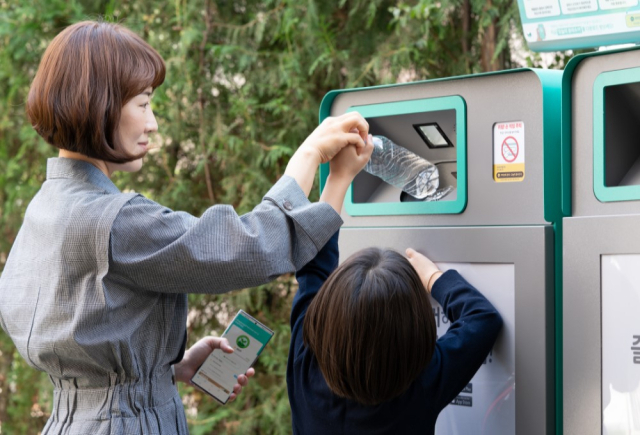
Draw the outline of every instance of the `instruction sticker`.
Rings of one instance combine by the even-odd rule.
[[[520,121],[513,121],[511,122],[502,122],[494,124],[493,137],[493,164],[494,181],[498,182],[518,182],[523,180],[525,176],[525,144],[524,123]]]

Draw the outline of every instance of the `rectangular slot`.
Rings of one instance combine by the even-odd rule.
[[[640,82],[608,86],[604,90],[605,109],[604,118],[605,126],[604,149],[604,181],[606,187],[629,186],[640,185]]]
[[[371,134],[387,137],[396,144],[412,152],[434,164],[438,170],[439,178],[439,189],[443,192],[449,190],[439,201],[454,201],[457,197],[457,180],[454,175],[457,171],[457,157],[455,144],[456,138],[456,115],[455,110],[443,110],[426,112],[367,118]],[[353,181],[353,203],[385,203],[416,202],[421,201],[404,192],[399,188],[392,185],[375,176],[363,171]],[[429,131],[429,135],[438,130],[440,137],[431,135],[429,143],[423,136],[419,127],[427,126],[432,128],[437,125],[437,130]]]
[[[640,80],[640,67],[603,72],[594,80],[593,113],[594,176],[593,180],[594,194],[599,201],[604,202],[640,200]]]
[[[384,136],[399,146],[434,164],[438,171],[438,189],[426,198],[419,199],[403,191],[402,187],[397,187],[363,170],[354,180],[348,191],[345,206],[346,212],[352,216],[435,214],[447,214],[462,213],[467,204],[466,128],[466,106],[464,100],[459,95],[433,98],[392,102],[350,107],[347,111],[357,111],[368,120],[371,135]]]

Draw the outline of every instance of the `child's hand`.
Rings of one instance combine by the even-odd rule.
[[[299,149],[311,151],[318,156],[321,163],[326,163],[335,157],[341,150],[349,145],[353,145],[357,148],[359,153],[365,146],[365,142],[369,130],[369,126],[365,119],[358,112],[350,112],[337,117],[328,117],[308,136]]]
[[[409,248],[405,251],[409,261],[419,275],[424,286],[430,294],[433,286],[442,273],[434,263],[430,259],[411,248]]]
[[[330,167],[330,173],[319,201],[328,203],[337,213],[341,213],[342,205],[348,188],[356,174],[366,165],[373,151],[373,145],[372,138],[369,136],[363,148],[358,152],[355,146],[351,145],[347,146],[331,160]]]
[[[365,166],[369,160],[373,151],[373,147],[372,136],[369,134],[367,140],[363,149],[359,150],[358,151],[354,145],[349,145],[342,149],[330,162],[330,176],[350,184],[353,179]]]

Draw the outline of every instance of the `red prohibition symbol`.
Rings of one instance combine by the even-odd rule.
[[[503,140],[501,152],[503,157],[505,161],[509,163],[513,162],[517,158],[519,151],[519,146],[517,140],[512,136],[508,136]]]

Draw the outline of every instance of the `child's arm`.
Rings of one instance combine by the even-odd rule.
[[[307,308],[329,275],[338,266],[338,233],[336,233],[318,253],[315,258],[296,273],[299,286],[298,292],[294,298],[291,317],[292,339],[292,349],[295,355],[302,342],[302,324]],[[372,138],[369,136],[364,148],[358,154],[355,146],[347,146],[330,161],[330,172],[320,200],[328,203],[340,214],[347,188],[354,178],[367,163],[373,150]]]
[[[348,146],[341,150],[330,162],[330,173],[319,201],[329,203],[339,214],[347,190],[354,177],[361,171],[368,161],[373,150],[372,139],[370,135],[359,155],[355,146]],[[336,233],[326,245],[321,249],[313,260],[297,272],[296,277],[299,283],[299,289],[294,299],[292,310],[291,325],[293,330],[297,320],[302,316],[310,302],[329,275],[337,267],[338,257],[338,248],[337,244],[338,234]]]
[[[430,389],[434,395],[433,400],[440,409],[447,405],[469,382],[480,366],[493,346],[502,325],[502,318],[489,301],[454,270],[450,270],[443,274],[431,260],[410,248],[406,252],[408,259],[419,275],[425,287],[442,306],[446,315],[451,322],[451,327],[437,342],[433,358],[423,379],[430,385]]]
[[[436,394],[434,398],[443,407],[450,403],[468,383],[482,364],[494,344],[502,325],[502,317],[485,297],[454,270],[448,270],[433,283],[432,295],[442,306],[451,323],[449,330],[437,341],[434,355],[429,367],[429,382],[433,382]]]
[[[296,277],[299,287],[292,304],[291,324],[292,332],[296,329],[298,321],[300,321],[300,328],[305,313],[309,305],[328,277],[337,267],[339,258],[338,239],[339,232],[336,232],[318,253],[315,258],[304,266],[296,273]]]

